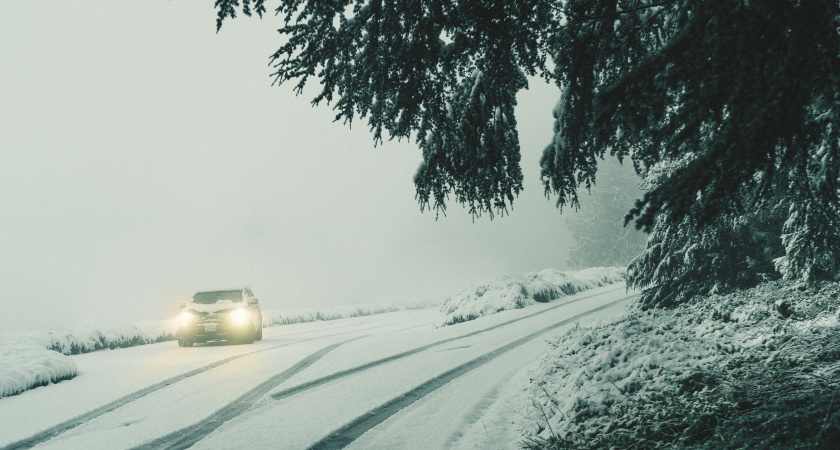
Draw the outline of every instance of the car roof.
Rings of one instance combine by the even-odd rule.
[[[228,289],[214,290],[200,291],[196,292],[196,295],[201,294],[217,293],[230,292],[239,292],[241,291],[250,292],[250,288],[237,288],[235,289]]]
[[[247,290],[243,288],[241,289],[225,289],[221,290],[203,291],[196,292],[196,294],[216,293],[229,292],[237,292]]]

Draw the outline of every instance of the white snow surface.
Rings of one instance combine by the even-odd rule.
[[[0,336],[0,364],[0,398],[17,394],[31,388],[73,378],[76,374],[75,364],[63,355],[79,354],[105,349],[122,348],[173,340],[178,326],[177,317],[160,321],[148,321],[135,324],[80,328],[61,332],[39,331]],[[445,299],[440,307],[444,315],[436,326],[450,325],[509,309],[516,309],[561,297],[592,288],[623,281],[625,269],[612,267],[562,272],[551,269],[511,276],[504,276]],[[263,327],[366,316],[404,310],[421,309],[428,306],[424,304],[407,304],[385,305],[364,304],[263,311]],[[237,305],[233,302],[225,300],[209,305],[188,302],[185,308],[205,312],[217,312]]]
[[[460,323],[506,310],[523,308],[530,305],[546,302],[585,290],[624,281],[627,269],[623,267],[600,267],[573,271],[561,271],[550,269],[516,275],[506,275],[482,284],[468,288],[457,294],[443,300],[440,309],[444,316],[436,325],[440,327]]]
[[[148,321],[132,324],[81,328],[62,331],[39,331],[0,335],[0,398],[21,393],[26,390],[53,382],[71,379],[76,376],[76,365],[64,355],[82,354],[105,349],[117,349],[174,340],[179,320],[175,318],[158,321]],[[428,304],[362,305],[330,306],[318,308],[273,310],[263,311],[263,327],[365,316],[397,311],[427,308]],[[209,305],[187,304],[189,308],[208,312],[226,309],[237,304],[229,301]]]
[[[226,411],[244,395],[325,350],[305,368],[264,392],[262,399],[199,441],[194,448],[305,448],[335,430],[457,366],[476,360],[537,330],[550,329],[448,383],[387,419],[351,445],[355,448],[515,448],[519,437],[511,411],[527,382],[527,369],[545,350],[545,338],[593,320],[614,317],[625,311],[629,298],[623,285],[605,287],[557,302],[537,304],[528,309],[511,310],[455,326],[434,328],[439,312],[431,308],[321,322],[302,323],[266,329],[263,340],[250,345],[202,345],[181,349],[173,342],[69,356],[78,366],[78,375],[74,380],[0,399],[0,447],[20,441],[76,417],[86,417],[82,423],[39,444],[37,448],[131,448],[204,421],[213,411]],[[383,360],[389,361],[324,383],[320,381],[312,388],[278,400],[271,394]],[[90,414],[116,402],[116,406],[104,413]],[[422,351],[416,350],[437,342],[445,342]]]
[[[370,304],[336,305],[318,308],[292,308],[280,310],[271,310],[263,311],[263,327],[282,325],[359,317],[408,310],[412,310],[429,308],[433,304],[419,303],[409,303],[407,304]]]

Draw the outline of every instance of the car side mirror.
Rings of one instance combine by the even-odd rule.
[[[258,305],[259,303],[258,299],[256,298],[249,298],[247,303],[251,305]]]
[[[186,303],[182,301],[178,303],[180,308],[185,308],[186,304]]]

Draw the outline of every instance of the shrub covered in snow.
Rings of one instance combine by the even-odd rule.
[[[820,290],[804,291],[788,283],[774,282],[728,295],[699,298],[674,310],[634,310],[615,322],[572,331],[551,341],[552,348],[532,374],[528,400],[522,405],[519,423],[526,447],[539,448],[830,448],[840,441],[840,354],[840,284],[825,284]]]
[[[606,285],[624,280],[626,269],[618,267],[606,267],[563,272],[551,269],[510,276],[503,276],[484,284],[466,289],[458,294],[444,299],[440,308],[444,316],[437,325],[442,326],[455,324],[475,319],[487,315],[510,309],[518,309],[539,302],[546,302],[585,290]]]
[[[77,370],[76,363],[68,356],[46,349],[40,345],[23,341],[11,342],[0,342],[0,398],[18,394],[31,388],[70,379],[76,376]]]
[[[177,323],[174,319],[163,321],[150,321],[136,324],[101,327],[87,327],[60,332],[42,331],[13,334],[0,336],[0,397],[18,394],[26,390],[75,377],[77,371],[75,362],[68,355],[86,353],[102,349],[122,348],[174,339]]]
[[[49,331],[30,332],[19,335],[39,344],[48,349],[65,354],[77,354],[90,352],[103,349],[125,348],[140,345],[173,340],[177,325],[177,319],[171,319],[160,321],[150,321],[134,324],[97,327],[86,327],[59,332]]]

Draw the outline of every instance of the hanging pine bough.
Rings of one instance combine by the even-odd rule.
[[[444,212],[450,198],[466,206],[472,215],[505,213],[523,187],[514,95],[527,86],[526,76],[540,75],[558,85],[561,99],[555,114],[555,136],[540,160],[546,196],[556,196],[557,207],[578,207],[578,188],[592,186],[600,157],[628,158],[642,177],[658,166],[671,168],[636,204],[625,219],[648,231],[691,223],[687,230],[723,235],[721,228],[785,209],[783,255],[777,255],[776,270],[787,278],[809,281],[837,277],[840,258],[840,133],[840,2],[825,0],[529,0],[513,1],[463,0],[278,0],[276,11],[286,24],[279,30],[285,41],[272,58],[277,83],[295,80],[298,93],[313,76],[323,87],[312,103],[332,103],[338,120],[366,119],[377,144],[385,139],[415,138],[425,158],[414,178],[419,206]],[[217,0],[218,26],[238,12],[261,15],[267,10],[264,0]],[[647,256],[648,263],[636,264],[639,283],[670,296],[663,265]]]
[[[425,157],[414,178],[419,206],[444,213],[450,194],[476,217],[484,213],[504,213],[522,189],[519,142],[515,115],[516,93],[527,86],[526,75],[549,74],[546,67],[545,31],[541,24],[554,22],[556,14],[552,4],[537,0],[497,3],[476,0],[459,3],[415,0],[367,1],[280,1],[276,11],[287,24],[278,31],[289,40],[271,57],[277,83],[295,80],[298,93],[313,76],[324,86],[312,103],[328,102],[337,113],[335,119],[349,123],[358,117],[366,119],[376,141],[414,137]],[[226,17],[234,17],[240,2],[219,0],[217,4],[219,26]],[[243,1],[241,9],[246,14],[266,12],[264,1]]]

